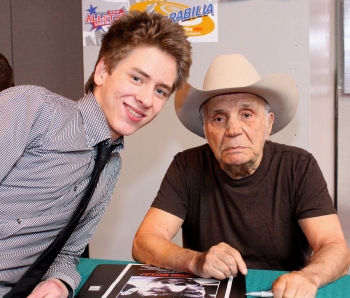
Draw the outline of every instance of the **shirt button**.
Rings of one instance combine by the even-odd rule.
[[[74,191],[77,191],[78,187],[79,186],[75,186],[74,189]]]
[[[21,219],[17,219],[18,224],[21,224],[22,220],[21,222]]]

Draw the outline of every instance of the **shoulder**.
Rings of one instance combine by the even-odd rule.
[[[182,155],[187,156],[195,156],[200,154],[204,154],[209,151],[210,151],[210,148],[208,144],[204,144],[199,146],[190,148],[178,153],[177,155],[182,156]]]
[[[280,156],[286,158],[290,157],[291,158],[297,158],[295,159],[303,158],[301,159],[308,158],[312,158],[312,154],[306,150],[304,149],[299,147],[282,144],[277,143],[269,141],[266,144],[266,151],[272,155],[275,155]]]
[[[1,95],[1,101],[5,102],[7,101],[14,105],[18,104],[19,105],[24,105],[29,107],[32,106],[39,106],[43,103],[60,103],[72,105],[76,105],[74,101],[67,98],[61,95],[55,93],[43,87],[38,86],[34,85],[17,85],[19,86],[12,87],[5,90]]]
[[[211,151],[211,150],[208,144],[205,144],[200,146],[187,149],[183,151],[176,154],[174,158],[175,160],[179,160],[192,161],[210,158],[212,154]]]
[[[173,159],[168,169],[167,174],[170,175],[179,175],[179,173],[188,173],[201,171],[203,165],[209,163],[210,153],[211,150],[207,144],[196,147],[190,148],[176,154]]]
[[[290,169],[294,173],[298,172],[301,173],[317,170],[319,169],[318,163],[312,154],[306,150],[302,148],[272,142],[268,142],[265,149],[267,153],[267,161],[269,165],[269,168],[273,169],[273,168],[286,170]]]
[[[14,104],[18,102],[24,102],[28,101],[28,103],[34,103],[38,101],[42,101],[43,96],[43,92],[45,88],[32,85],[20,85],[18,86],[12,87],[4,90],[4,91],[0,93],[1,95],[1,102],[4,102],[9,101]],[[31,98],[31,100],[30,101],[27,99]]]
[[[11,97],[20,97],[25,98],[30,96],[31,97],[35,99],[38,98],[46,98],[46,96],[52,93],[52,92],[43,87],[38,86],[34,85],[19,85],[7,89],[3,91],[2,96]]]

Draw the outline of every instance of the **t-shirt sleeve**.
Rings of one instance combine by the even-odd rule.
[[[175,156],[166,173],[163,179],[159,190],[156,197],[153,202],[151,206],[162,210],[184,219],[186,218],[188,210],[188,190],[189,182],[186,176],[186,168],[185,163],[181,152]]]
[[[298,171],[298,175],[296,187],[295,206],[295,210],[296,220],[332,214],[337,214],[327,187],[327,184],[316,160],[310,153],[308,156],[304,156],[300,161],[300,171]]]

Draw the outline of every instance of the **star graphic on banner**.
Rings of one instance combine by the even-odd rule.
[[[97,26],[95,27],[94,25],[93,27],[90,31],[93,29],[95,29],[96,32],[103,29],[102,27],[103,26]],[[105,30],[103,30],[103,31],[104,31]]]
[[[91,14],[89,15],[95,14],[96,16],[96,11],[97,7],[98,6],[94,7],[90,4],[90,8],[87,10],[85,11],[87,11]]]
[[[94,7],[90,4],[90,8],[86,10],[90,15],[93,15],[97,17],[97,15],[96,10],[98,6]],[[91,23],[92,27],[90,30],[90,31],[93,30],[98,31],[102,29],[102,26],[95,26],[95,25],[93,22]]]

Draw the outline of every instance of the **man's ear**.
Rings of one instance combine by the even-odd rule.
[[[105,80],[106,75],[108,75],[108,73],[106,67],[104,63],[104,59],[101,59],[97,65],[95,69],[94,76],[94,81],[96,85],[97,86],[101,86],[104,82],[104,78]]]
[[[271,111],[268,115],[268,137],[270,136],[272,131],[274,120],[274,115]]]

